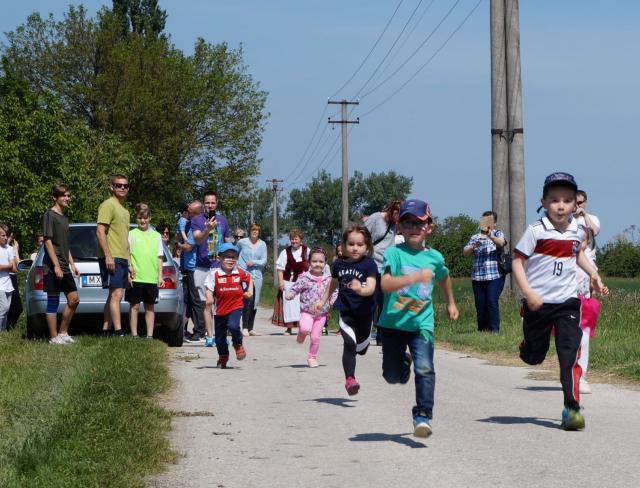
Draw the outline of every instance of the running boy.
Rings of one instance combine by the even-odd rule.
[[[434,249],[425,246],[425,238],[433,232],[434,227],[429,205],[422,200],[407,200],[400,205],[399,229],[404,237],[404,243],[387,249],[384,254],[383,274],[381,280],[381,289],[385,295],[382,314],[380,319],[383,359],[383,376],[388,383],[407,383],[410,377],[410,365],[413,360],[416,392],[416,404],[412,409],[414,436],[427,438],[432,432],[431,422],[433,411],[435,383],[434,356],[434,314],[432,300],[433,281],[439,282],[447,303],[447,313],[450,320],[458,320],[458,310],[453,296],[451,279],[442,255]]]
[[[219,357],[216,365],[222,369],[226,369],[229,356],[229,350],[227,342],[227,331],[231,332],[233,346],[235,350],[237,360],[243,360],[247,355],[242,343],[243,339],[240,323],[243,307],[243,298],[250,299],[253,295],[253,289],[251,275],[242,269],[237,267],[238,251],[232,243],[223,243],[218,248],[218,255],[220,259],[220,268],[212,268],[205,281],[206,297],[204,316],[207,326],[207,330],[211,330],[212,308],[214,301],[216,305],[214,318],[216,347]]]
[[[524,339],[520,345],[520,357],[526,364],[535,365],[543,362],[549,347],[551,331],[555,327],[555,340],[560,369],[560,376],[564,397],[564,407],[561,426],[564,430],[582,430],[586,423],[580,411],[579,396],[579,380],[581,376],[581,368],[578,362],[582,333],[580,328],[581,304],[577,296],[576,265],[583,269],[589,276],[593,287],[598,293],[608,294],[596,270],[584,254],[581,244],[584,238],[584,232],[572,214],[576,205],[577,186],[573,176],[562,172],[550,174],[545,180],[541,202],[545,210],[545,216],[528,227],[514,250],[513,271],[514,277],[523,295],[523,327]]]
[[[164,254],[161,236],[158,232],[150,228],[150,207],[145,203],[138,203],[135,207],[136,220],[138,227],[130,231],[128,238],[132,271],[130,278],[130,286],[125,293],[125,300],[130,303],[129,318],[131,333],[133,337],[138,337],[138,315],[140,302],[144,303],[146,329],[146,339],[153,339],[153,334],[155,318],[154,306],[158,299],[159,289],[165,285],[162,276],[163,258]]]
[[[69,205],[71,196],[68,187],[63,184],[55,184],[52,189],[53,206],[45,212],[43,219],[43,230],[45,254],[43,260],[44,274],[43,281],[44,290],[47,294],[47,301],[46,320],[50,334],[50,344],[69,344],[75,342],[68,334],[69,325],[79,303],[79,298],[74,276],[79,277],[80,275],[69,249],[68,231],[69,225],[68,218],[64,214]],[[65,293],[67,303],[63,311],[59,334],[57,327],[57,312],[60,300],[59,296],[61,292]]]

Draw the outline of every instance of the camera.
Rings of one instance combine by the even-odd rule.
[[[214,210],[209,210],[208,215],[208,217],[209,219],[217,217],[216,216],[216,211]]]

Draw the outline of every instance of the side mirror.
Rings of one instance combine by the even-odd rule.
[[[16,268],[20,271],[28,271],[32,266],[34,261],[30,259],[20,260]]]

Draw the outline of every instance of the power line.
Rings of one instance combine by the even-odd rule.
[[[428,65],[447,44],[451,39],[463,26],[476,10],[483,1],[484,0],[479,0],[462,21],[432,55],[425,63],[421,65],[415,73],[397,89],[394,92],[368,111],[361,115],[362,118],[370,114],[381,106],[387,102],[403,89],[407,85]]]

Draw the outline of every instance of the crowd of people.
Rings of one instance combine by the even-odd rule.
[[[361,387],[356,377],[356,358],[367,353],[375,325],[377,344],[382,346],[382,374],[387,383],[408,383],[413,364],[417,404],[411,409],[415,436],[424,437],[431,435],[435,385],[433,285],[438,284],[442,290],[449,320],[459,319],[451,279],[443,255],[427,244],[435,226],[429,205],[421,200],[396,201],[345,230],[331,260],[323,247],[306,247],[302,230],[294,229],[289,232],[289,243],[276,259],[278,282],[272,320],[288,336],[296,332],[297,343],[303,343],[309,335],[308,367],[317,368],[320,342],[332,308],[338,310],[346,393],[355,396]],[[267,246],[260,238],[260,226],[251,223],[246,237],[242,228],[232,233],[228,220],[218,211],[218,196],[212,191],[180,208],[175,230],[163,223],[153,230],[149,205],[135,204],[136,229],[130,229],[130,215],[124,205],[130,187],[126,175],[113,175],[110,182],[111,196],[100,205],[97,215],[98,260],[103,288],[108,289],[102,332],[104,336],[124,336],[119,306],[124,298],[129,303],[131,336],[138,336],[138,306],[143,302],[147,338],[153,338],[154,306],[163,283],[162,271],[163,243],[169,245],[172,239],[183,278],[185,321],[194,324],[184,339],[218,349],[217,367],[226,368],[229,360],[229,334],[237,361],[248,356],[242,339],[260,335],[254,328],[267,260]],[[585,427],[578,394],[590,392],[586,379],[589,339],[593,334],[600,306],[593,293],[608,294],[595,267],[595,239],[601,227],[598,218],[585,212],[587,197],[570,174],[559,172],[545,178],[542,195],[543,216],[530,225],[513,249],[512,273],[523,296],[522,308],[524,340],[520,344],[520,358],[527,364],[540,364],[547,354],[551,336],[555,335],[564,400],[562,427],[566,430],[579,430]],[[75,281],[79,274],[69,248],[67,210],[71,195],[68,187],[58,183],[52,190],[53,205],[43,216],[44,289],[47,294],[47,319],[51,344],[70,344],[69,325],[79,301]],[[507,242],[497,225],[498,215],[489,210],[482,215],[479,230],[460,251],[474,259],[471,274],[479,331],[500,332],[499,298],[505,283]],[[16,271],[17,251],[9,242],[8,228],[0,224],[0,329],[5,329],[14,286],[10,274]],[[60,324],[56,321],[62,292],[67,297]]]

